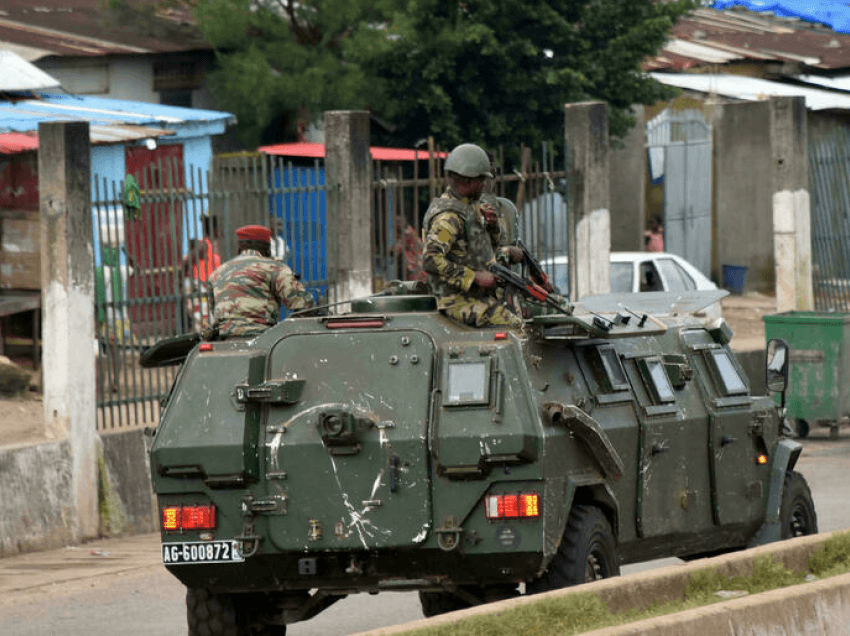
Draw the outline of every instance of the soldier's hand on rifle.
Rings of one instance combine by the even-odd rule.
[[[474,283],[480,287],[485,289],[494,287],[496,283],[496,277],[491,272],[485,271],[476,271],[475,276]]]
[[[480,206],[480,210],[486,225],[491,226],[498,225],[499,221],[499,216],[495,209],[490,205],[486,203],[482,203]]]

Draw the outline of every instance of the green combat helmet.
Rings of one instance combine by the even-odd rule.
[[[490,161],[486,152],[479,146],[467,143],[459,145],[452,150],[446,159],[445,168],[446,172],[453,172],[464,177],[472,178],[485,176],[492,178],[493,174],[490,170]]]

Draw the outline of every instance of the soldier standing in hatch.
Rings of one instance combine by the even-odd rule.
[[[499,215],[492,206],[480,202],[486,179],[492,177],[489,158],[483,149],[473,144],[462,144],[451,151],[445,163],[448,187],[442,195],[432,201],[423,221],[423,233],[425,240],[423,267],[443,313],[461,322],[473,326],[502,325],[521,328],[522,320],[496,294],[498,289],[495,276],[487,270],[487,263],[496,258],[504,263],[521,261],[523,252],[516,247],[502,245],[504,239]]]
[[[271,257],[271,232],[268,227],[257,225],[247,225],[236,230],[239,254],[216,269],[210,277],[214,301],[214,318],[219,330],[219,338],[255,336],[278,322],[281,304],[291,311],[313,307],[314,301],[312,295],[302,286],[288,266]]]

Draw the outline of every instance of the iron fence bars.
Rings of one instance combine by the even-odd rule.
[[[850,135],[840,128],[827,138],[811,140],[809,146],[809,187],[811,194],[811,218],[813,281],[815,309],[820,311],[850,312],[850,219],[847,214],[850,210]]]
[[[164,157],[142,167],[133,176],[139,187],[138,208],[125,205],[124,182],[95,175],[93,193],[93,236],[96,289],[95,312],[98,327],[96,348],[98,430],[153,424],[159,418],[160,402],[166,397],[178,369],[174,367],[143,369],[138,364],[139,352],[160,339],[205,327],[212,320],[207,279],[216,264],[236,255],[235,228],[250,222],[270,226],[276,238],[276,254],[293,269],[307,288],[314,292],[320,302],[334,302],[337,275],[327,264],[337,247],[339,186],[327,182],[321,161],[302,166],[256,153],[248,156],[216,157],[210,171],[184,166],[180,157]]]

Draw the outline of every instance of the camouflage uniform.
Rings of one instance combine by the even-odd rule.
[[[260,252],[253,250],[246,250],[216,269],[210,277],[214,300],[214,316],[219,328],[219,338],[254,336],[277,323],[281,304],[291,311],[312,307],[314,303],[312,295],[304,288],[286,265],[274,259],[262,256]]]
[[[499,294],[500,288],[483,289],[474,284],[475,272],[485,270],[487,263],[495,258],[506,263],[508,258],[501,248],[504,236],[499,225],[491,226],[484,223],[481,213],[481,203],[460,198],[450,188],[431,203],[423,221],[423,230],[426,246],[422,265],[428,275],[428,281],[438,298],[438,306],[443,313],[459,321],[472,326],[500,325],[522,327],[522,320],[506,306]]]

